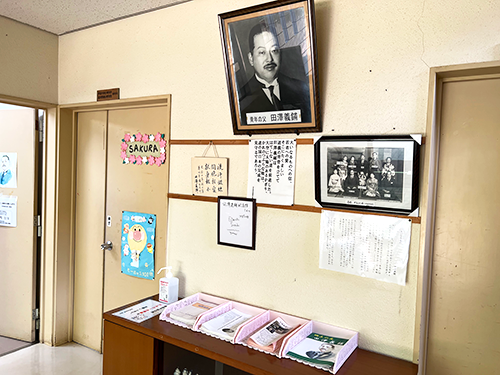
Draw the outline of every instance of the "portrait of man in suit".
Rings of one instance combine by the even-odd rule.
[[[242,125],[248,124],[247,115],[272,111],[281,111],[300,110],[288,113],[294,122],[311,122],[311,111],[309,87],[307,82],[288,76],[282,72],[282,66],[285,62],[275,28],[262,19],[250,29],[248,40],[249,50],[247,56],[249,65],[253,68],[253,76],[240,88],[239,99]]]
[[[10,169],[10,159],[8,155],[4,154],[1,158],[0,177],[0,186],[3,186],[8,185],[12,178],[12,173]]]
[[[0,188],[17,188],[17,153],[0,152]]]
[[[321,132],[322,126],[319,105],[319,97],[316,56],[314,0],[291,2],[273,2],[219,14],[219,24],[221,33],[233,128],[235,134],[293,133],[306,132]]]

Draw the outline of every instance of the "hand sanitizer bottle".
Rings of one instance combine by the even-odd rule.
[[[172,267],[163,267],[158,271],[158,275],[162,270],[167,269],[168,271],[165,277],[160,278],[159,283],[159,299],[161,302],[170,303],[176,302],[178,299],[178,295],[179,279],[173,276],[171,272]]]

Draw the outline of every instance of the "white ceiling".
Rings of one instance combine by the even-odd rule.
[[[58,35],[112,21],[182,3],[190,0],[16,0],[0,0],[0,15],[38,28]]]

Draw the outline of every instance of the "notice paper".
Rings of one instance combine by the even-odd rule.
[[[292,205],[294,200],[294,185],[296,150],[296,140],[292,139],[265,139],[261,140],[249,140],[249,164],[248,185],[247,197],[256,199],[257,203],[261,203],[283,205]]]
[[[119,317],[130,320],[136,323],[140,323],[153,317],[160,314],[167,305],[167,304],[149,299],[138,304],[127,308],[118,312],[111,314]]]
[[[17,227],[17,196],[0,195],[0,226]]]
[[[381,216],[352,214],[324,210],[321,217],[320,248],[320,268],[376,279],[401,285],[405,285],[411,232],[411,220],[405,219]]]

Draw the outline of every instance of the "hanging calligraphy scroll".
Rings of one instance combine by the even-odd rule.
[[[227,196],[227,187],[228,183],[227,179],[228,163],[228,158],[219,157],[216,147],[211,141],[201,157],[193,157],[191,164],[192,186],[192,191],[193,195],[208,196],[216,197],[219,196]],[[205,156],[212,145],[213,147],[215,157],[211,157]]]

